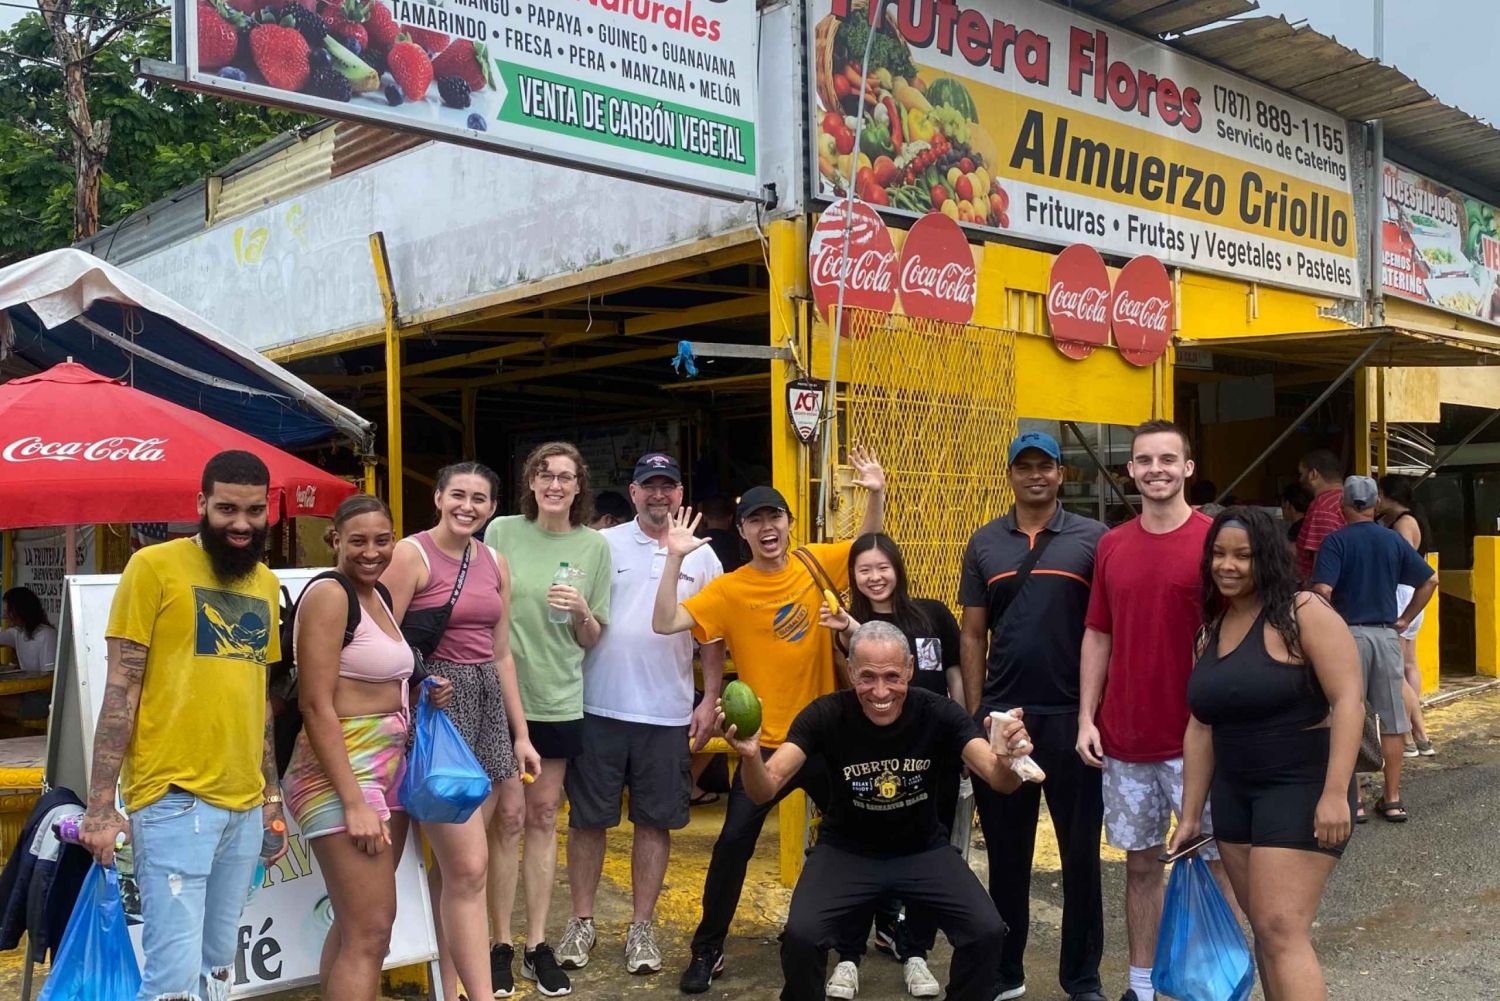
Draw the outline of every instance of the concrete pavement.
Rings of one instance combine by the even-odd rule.
[[[1315,933],[1333,1000],[1388,998],[1451,1001],[1500,997],[1500,850],[1500,692],[1490,692],[1430,711],[1427,722],[1441,754],[1436,758],[1410,762],[1402,797],[1413,815],[1408,825],[1392,825],[1375,818],[1361,828],[1330,883]],[[695,810],[693,826],[675,837],[673,859],[659,909],[668,968],[655,977],[630,977],[623,972],[620,949],[629,915],[629,832],[613,832],[596,918],[602,934],[592,963],[574,976],[575,995],[604,1001],[677,996],[676,982],[698,912],[703,875],[722,813],[710,808]],[[776,881],[774,813],[750,871],[746,894],[728,946],[728,972],[705,997],[711,1001],[768,1001],[781,987],[775,937],[791,894]],[[1053,979],[1058,948],[1061,897],[1055,848],[1048,832],[1041,832],[1033,888],[1033,925],[1028,953],[1032,1000],[1061,998]],[[1104,972],[1108,996],[1116,999],[1125,988],[1122,858],[1105,850],[1106,952]],[[873,953],[864,963],[863,999],[904,998],[899,966]],[[20,953],[0,954],[0,999],[18,998]],[[565,879],[560,872],[550,925],[557,935],[571,908]],[[945,978],[949,950],[941,944],[931,963],[940,980]],[[313,1001],[316,991],[277,995],[284,1001]],[[975,851],[973,864],[982,871],[983,852]]]

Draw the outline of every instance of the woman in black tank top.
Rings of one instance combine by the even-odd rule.
[[[1309,936],[1324,886],[1351,833],[1355,801],[1353,774],[1363,719],[1364,686],[1354,641],[1339,615],[1319,596],[1297,592],[1291,557],[1274,522],[1260,509],[1236,506],[1219,513],[1209,532],[1202,563],[1204,625],[1198,639],[1198,660],[1187,687],[1191,715],[1184,743],[1183,815],[1168,851],[1193,839],[1211,823],[1227,875],[1254,929],[1257,957],[1267,996],[1307,1001],[1326,998],[1326,986]]]

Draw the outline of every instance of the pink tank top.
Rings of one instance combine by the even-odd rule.
[[[498,569],[493,554],[481,540],[475,539],[472,544],[469,568],[465,583],[442,636],[432,658],[460,664],[483,664],[495,661],[494,629],[504,613]],[[414,595],[408,607],[413,610],[441,607],[449,601],[461,563],[440,550],[425,530],[410,538],[421,547],[427,558],[429,577],[427,584]]]
[[[403,640],[389,637],[367,610],[361,609],[362,613],[351,642],[342,648],[339,664],[339,676],[361,681],[378,683],[392,681],[402,681],[403,707],[407,704],[407,682],[413,673],[415,663],[412,648]],[[377,592],[377,601],[388,618],[394,625],[394,615]],[[293,638],[294,656],[300,641],[300,620]],[[334,585],[335,581],[326,579],[314,583],[304,591],[304,595],[313,588],[322,584]]]

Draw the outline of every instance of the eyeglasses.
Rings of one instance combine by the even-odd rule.
[[[649,484],[637,484],[638,489],[647,494],[663,496],[668,496],[681,488],[680,484],[673,483],[653,485]]]
[[[557,483],[565,486],[569,486],[576,482],[578,478],[574,473],[568,472],[556,473],[544,471],[537,473],[534,478],[536,482],[547,483]]]

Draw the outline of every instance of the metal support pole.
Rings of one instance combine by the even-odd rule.
[[[1413,486],[1414,488],[1433,476],[1443,466],[1462,448],[1467,445],[1500,417],[1500,410],[1493,410],[1487,416],[1456,444],[1447,450],[1441,458],[1437,459],[1417,481]]]
[[[1286,429],[1215,498],[1215,503],[1220,503],[1258,466],[1279,448],[1307,418],[1311,416],[1342,384],[1346,382],[1387,339],[1389,335],[1382,334],[1373,339],[1371,343]]]
[[[1107,465],[1095,452],[1083,435],[1075,422],[1068,421],[1063,423],[1073,434],[1099,468],[1106,481],[1119,499],[1134,515],[1138,513],[1124,491],[1109,473]]]
[[[380,291],[385,321],[385,339],[387,426],[388,503],[398,539],[403,533],[403,501],[404,483],[401,382],[402,374],[402,345],[397,323],[398,306],[395,295],[383,233],[377,232],[369,237],[370,251]]]

